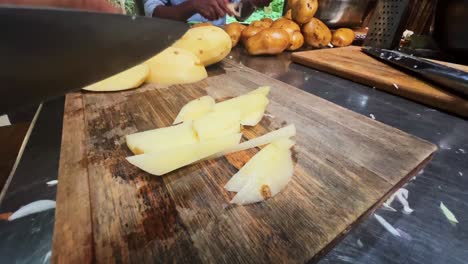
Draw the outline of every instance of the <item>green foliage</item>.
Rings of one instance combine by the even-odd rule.
[[[281,17],[282,15],[283,10],[284,0],[273,0],[268,7],[266,7],[262,9],[257,9],[249,18],[244,21],[244,23],[251,23],[251,22],[259,20],[263,18],[270,18],[274,20],[275,20]],[[230,23],[238,21],[233,17],[227,16],[227,18],[226,23]]]
[[[125,6],[126,14],[130,15],[134,15],[137,14],[136,4],[135,4],[134,0],[125,0]],[[110,0],[111,3],[116,6],[120,8],[121,8],[121,1],[119,0]]]

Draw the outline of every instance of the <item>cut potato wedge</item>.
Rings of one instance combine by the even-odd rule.
[[[264,86],[260,87],[248,93],[249,94],[260,94],[266,97],[266,95],[267,97],[271,89],[271,87],[269,86]]]
[[[146,63],[150,68],[150,72],[146,81],[150,83],[163,84],[169,85],[178,84],[194,83],[207,77],[207,72],[203,65],[200,61],[199,58],[190,52],[184,49],[170,47],[147,61]]]
[[[145,131],[128,135],[125,137],[127,145],[129,148],[135,155],[168,149],[183,145],[193,144],[198,142],[197,136],[194,132],[192,122],[188,122],[177,125]]]
[[[130,163],[151,174],[159,176],[195,162],[207,157],[224,149],[232,147],[238,144],[243,134],[239,133],[235,134],[226,135],[213,139],[193,144],[174,147],[169,149],[128,157],[126,158]]]
[[[254,93],[250,94],[246,94],[215,104],[213,109],[218,112],[225,111],[234,111],[236,110],[241,111],[241,124],[248,126],[255,126],[261,119],[258,118],[260,112],[264,113],[269,101],[266,97],[259,93]]]
[[[256,138],[251,139],[235,146],[229,149],[224,150],[220,153],[218,153],[213,157],[218,157],[226,155],[232,153],[252,148],[268,144],[281,139],[288,138],[295,136],[296,132],[295,124],[294,126],[293,124],[268,133],[263,135]]]
[[[180,111],[174,121],[173,124],[190,121],[197,119],[201,117],[206,114],[212,110],[215,104],[215,100],[210,96],[204,96],[197,99],[191,101],[182,107]]]
[[[272,143],[264,148],[259,152],[242,168],[231,179],[225,186],[226,190],[238,192],[231,202],[237,204],[249,204],[262,201],[274,196],[284,188],[290,180],[294,171],[290,148],[295,143],[289,139],[282,139]]]
[[[118,91],[130,89],[139,87],[143,83],[147,77],[149,73],[149,67],[145,64],[141,64],[126,70],[122,72],[100,81],[96,83],[90,85],[81,89],[88,91],[102,92],[107,91]]]
[[[193,126],[197,134],[200,141],[216,138],[222,135],[240,133],[240,111],[232,111],[216,112],[216,111],[207,114],[200,118],[194,121]]]

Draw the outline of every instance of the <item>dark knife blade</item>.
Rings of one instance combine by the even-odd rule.
[[[412,72],[423,78],[434,82],[461,95],[468,97],[468,73],[460,70],[426,60],[397,51],[370,47],[365,47],[361,49],[365,53],[392,65],[400,67]]]
[[[3,6],[0,9],[0,75],[0,113],[10,110],[18,106],[41,102],[43,100],[63,94],[68,91],[79,89],[87,85],[117,73],[141,62],[163,50],[184,34],[189,27],[185,23],[163,19],[99,13],[61,9],[43,9]]]

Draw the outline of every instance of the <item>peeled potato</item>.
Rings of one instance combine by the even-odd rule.
[[[269,28],[262,31],[247,39],[244,44],[247,51],[250,55],[271,54],[278,54],[284,51],[288,47],[290,43],[289,34],[285,30],[278,28]]]
[[[150,73],[147,78],[146,81],[150,83],[165,84],[169,85],[191,83],[199,81],[207,77],[207,73],[205,68],[197,56],[184,49],[170,47],[147,61],[146,63],[150,68]]]
[[[243,30],[241,34],[241,41],[244,46],[246,42],[250,37],[251,37],[264,30],[265,29],[261,27],[257,27],[249,26]]]
[[[139,86],[144,82],[147,77],[149,73],[149,67],[145,64],[141,64],[105,79],[91,85],[82,88],[83,90],[100,92],[101,91],[117,91],[135,88]]]
[[[259,93],[251,93],[243,95],[215,104],[214,111],[220,112],[225,111],[240,111],[241,117],[241,124],[243,125],[254,126],[260,121],[269,102],[269,100],[263,94]]]
[[[297,0],[292,7],[292,19],[298,23],[300,24],[304,24],[310,21],[314,16],[317,10],[318,6],[318,1],[316,0]]]
[[[200,27],[192,28],[186,32],[182,38],[175,42],[172,47],[185,49],[196,55],[204,66],[210,65],[220,61],[228,55],[232,46],[232,42],[230,36],[221,28],[213,26],[204,26]]]
[[[271,87],[269,86],[262,86],[248,93],[249,94],[260,94],[266,97],[266,95],[267,97],[271,89]]]
[[[240,131],[240,122],[241,118],[240,111],[235,110],[233,111],[224,111],[218,112],[216,111],[208,113],[200,118],[194,121],[193,124],[194,129],[197,133],[199,140],[202,141],[212,139],[223,135],[239,133]]]
[[[332,35],[330,30],[323,22],[315,18],[313,18],[301,28],[304,35],[305,42],[309,45],[315,48],[319,48],[326,47],[330,42],[332,38]]]
[[[243,134],[239,133],[237,134],[231,134],[218,137],[214,139],[187,145],[182,145],[172,148],[134,156],[127,157],[126,159],[133,165],[151,174],[159,176],[198,161],[226,149],[234,146],[238,144]]]
[[[354,31],[348,28],[341,28],[336,30],[333,34],[332,38],[332,42],[333,46],[340,47],[342,47],[351,45],[354,40],[355,36],[355,35]]]
[[[237,22],[235,22],[233,23],[227,24],[224,28],[224,29],[231,39],[232,47],[235,47],[239,41],[241,37],[242,31],[247,27]]]
[[[183,122],[191,121],[195,120],[212,111],[215,104],[215,100],[210,96],[204,96],[191,101],[182,107],[174,121],[173,124],[177,124]]]

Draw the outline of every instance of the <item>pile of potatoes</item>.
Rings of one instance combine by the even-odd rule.
[[[241,42],[249,54],[253,55],[270,54],[279,54],[286,50],[291,51],[297,50],[305,44],[314,48],[332,47],[334,46],[338,47],[349,46],[354,40],[355,36],[353,30],[346,28],[341,28],[333,32],[321,21],[314,17],[318,7],[318,0],[289,0],[286,8],[288,10],[285,16],[274,21],[268,18],[253,22],[247,26],[236,22],[226,25],[224,29],[230,37],[233,47]]]

